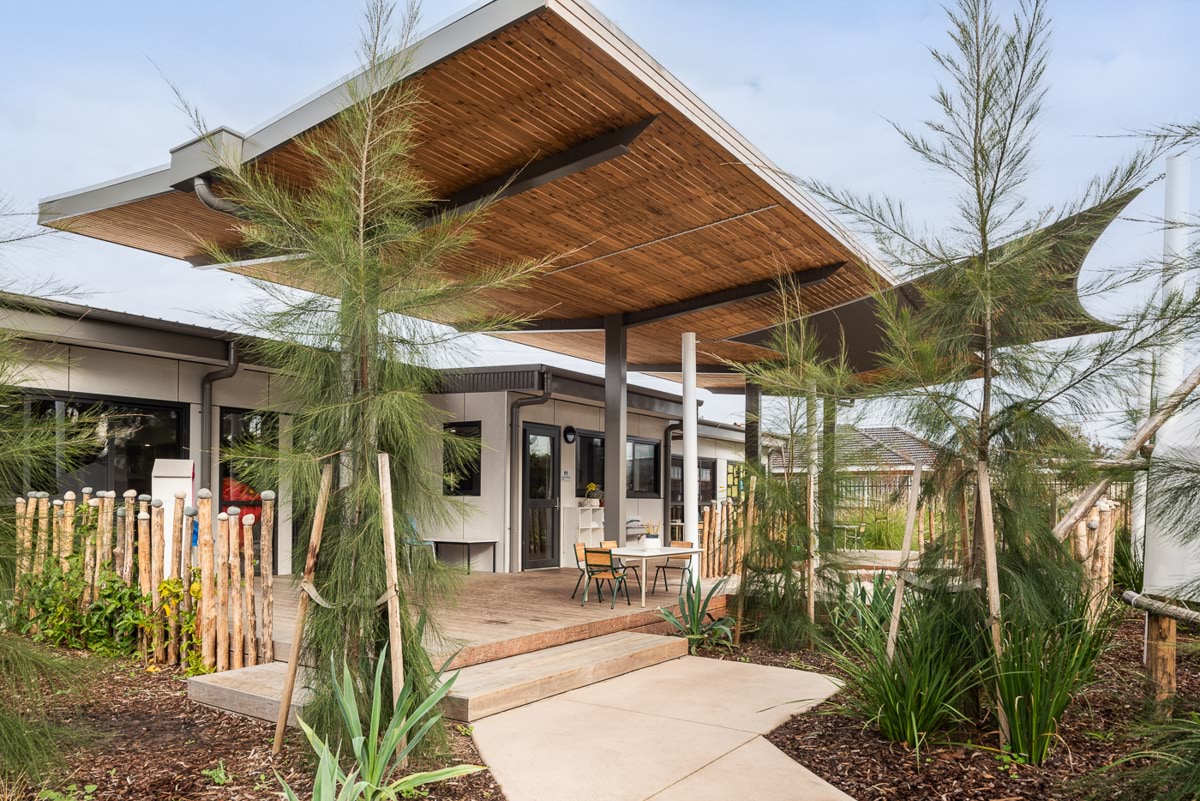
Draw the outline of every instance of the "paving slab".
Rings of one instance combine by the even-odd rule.
[[[852,797],[819,778],[761,737],[755,738],[651,797],[649,801],[729,801],[733,799],[752,799],[756,801],[855,801]]]
[[[740,746],[756,736],[748,732],[569,701],[559,696],[485,718],[474,725],[474,736],[482,759],[488,766],[510,801],[643,801]]]
[[[563,699],[631,711],[650,712],[655,715],[762,734],[766,734],[798,713],[810,708],[832,696],[838,689],[837,683],[822,674],[792,669],[689,656],[644,669],[566,693]]]
[[[816,673],[685,656],[485,718],[474,726],[474,735],[480,754],[510,801],[746,801],[846,801],[850,798],[796,763],[760,736],[798,712],[809,708],[837,691],[837,683]]]

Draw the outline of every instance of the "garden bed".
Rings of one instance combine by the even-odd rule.
[[[1133,731],[1146,709],[1143,691],[1144,675],[1141,665],[1143,626],[1141,615],[1130,615],[1121,622],[1111,647],[1098,664],[1098,679],[1068,710],[1060,730],[1061,740],[1046,763],[1039,767],[1017,764],[999,756],[997,732],[970,728],[956,733],[953,743],[927,743],[918,754],[864,728],[862,721],[837,713],[834,701],[793,718],[770,734],[769,740],[804,766],[859,801],[910,799],[959,799],[997,801],[1048,799],[1081,799],[1087,796],[1079,781],[1093,771],[1137,749]],[[836,676],[838,672],[827,655],[804,651],[782,653],[750,640],[732,654],[711,652],[708,656],[816,671]],[[1180,697],[1200,700],[1200,638],[1181,631],[1178,673]]]
[[[311,790],[310,748],[300,732],[290,728],[283,752],[275,759],[270,754],[274,728],[271,724],[213,710],[190,701],[180,671],[147,672],[138,662],[109,660],[85,653],[77,657],[92,663],[86,666],[86,684],[75,693],[56,696],[49,714],[52,721],[73,734],[76,742],[63,751],[60,767],[45,786],[62,794],[71,784],[79,788],[75,796],[61,796],[72,801],[115,799],[146,801],[205,800],[274,801],[280,797],[279,774],[304,798]],[[427,801],[503,801],[504,796],[488,770],[441,784],[427,786]],[[438,765],[412,763],[411,771],[464,763],[481,764],[468,730],[447,722],[452,754]],[[81,789],[92,784],[96,789],[86,796]]]

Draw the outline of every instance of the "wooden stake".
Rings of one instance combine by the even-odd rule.
[[[889,664],[893,659],[902,609],[905,586],[904,572],[911,569],[908,563],[911,554],[913,535],[918,515],[921,481],[922,467],[919,463],[914,466],[910,482],[908,507],[900,557],[900,568],[896,575],[894,596],[886,644],[886,654]]]
[[[164,577],[165,557],[165,512],[161,498],[152,501],[151,516],[151,541],[150,568],[154,615],[152,625],[152,638],[155,664],[165,664],[168,660],[166,645],[164,638],[165,614],[163,607],[161,589]]]
[[[230,556],[231,544],[229,515],[222,511],[218,517],[215,563],[216,567],[216,646],[217,672],[227,671],[230,666],[230,636],[229,631],[231,619],[229,578],[230,574]]]
[[[31,536],[29,512],[33,508],[34,504],[23,497],[17,497],[15,501],[16,536],[16,552],[15,557],[16,572],[14,580],[14,599],[20,600],[22,578],[29,572],[31,565]]]
[[[386,453],[379,453],[377,457],[381,498],[382,526],[387,587],[385,589],[387,600],[389,635],[389,653],[391,670],[393,707],[397,704],[404,682],[402,630],[398,592],[398,572],[390,464],[390,456]]]
[[[274,662],[273,625],[273,564],[274,516],[275,495],[273,491],[268,490],[261,493],[262,503],[262,518],[260,528],[260,543],[261,547],[260,570],[262,585],[262,623],[261,644],[264,663]]]
[[[705,557],[700,560],[700,569],[701,577],[707,577],[709,574],[709,559],[712,549],[711,519],[713,510],[711,506],[706,504],[703,508],[699,535],[700,541],[697,545],[704,550]]]
[[[186,614],[191,613],[194,607],[191,587],[193,579],[191,549],[193,530],[193,521],[197,513],[196,507],[186,506],[183,509],[183,533],[180,550],[177,552],[180,559],[180,572],[184,590],[181,602],[181,613]],[[196,646],[191,637],[181,626],[179,658],[181,664],[186,664],[190,650]],[[193,621],[193,632],[198,639],[202,631],[199,616]]]
[[[200,637],[202,662],[207,670],[214,670],[216,666],[216,574],[211,510],[212,506],[211,490],[201,488],[197,494],[198,545],[200,553],[201,587],[200,612],[197,628]]]
[[[97,588],[101,587],[101,578],[107,565],[111,570],[113,519],[112,512],[115,495],[110,495],[108,491],[100,491],[97,495],[97,516],[96,547],[97,553],[93,586]]]
[[[117,533],[121,553],[119,566],[114,565],[122,579],[128,584],[132,585],[134,578],[134,548],[136,515],[135,502],[137,495],[135,490],[129,489],[124,494],[124,525]]]
[[[48,493],[40,492],[37,499],[37,521],[36,546],[34,550],[33,573],[40,576],[44,570],[44,564],[50,549],[50,541],[51,536],[49,511],[50,506]]]
[[[181,491],[174,494],[173,519],[171,535],[171,550],[172,558],[168,560],[163,553],[165,579],[170,580],[181,576],[179,569],[182,540],[183,516],[185,493]],[[179,612],[182,605],[182,598],[188,594],[188,581],[181,580],[182,595],[178,603],[167,610],[167,664],[174,666],[179,664]]]
[[[1146,617],[1145,656],[1147,669],[1157,713],[1164,716],[1170,716],[1170,702],[1175,695],[1177,687],[1176,672],[1177,629],[1176,619],[1170,616],[1148,612]]]
[[[302,647],[303,629],[310,598],[307,591],[302,591],[299,596],[289,661],[277,719],[272,754],[276,756],[281,750],[293,696]],[[315,570],[332,483],[333,464],[329,462],[323,468],[319,492],[310,535],[303,578],[304,583],[311,585],[315,575]]]
[[[74,555],[75,544],[76,497],[74,492],[69,491],[64,494],[62,534],[62,548],[59,555],[64,572],[68,569],[69,559]]]
[[[743,530],[742,534],[744,545],[739,572],[739,582],[733,639],[734,645],[740,645],[745,607],[745,587],[747,576],[747,567],[750,539],[753,535],[753,524],[756,480],[757,476],[751,476],[747,493],[746,509],[743,519]]]
[[[83,507],[83,523],[85,527],[90,526],[94,518],[95,512],[95,505],[91,504],[94,491],[92,487],[83,487],[81,494],[81,503]]]
[[[84,550],[83,571],[83,590],[81,600],[81,608],[85,608],[90,605],[94,597],[96,565],[96,553],[98,545],[98,535],[93,531],[90,535],[86,534],[82,546]],[[97,510],[102,500],[98,498],[92,498],[87,501],[84,513],[84,519],[85,525],[97,517]]]
[[[1003,654],[1000,596],[998,577],[997,550],[993,515],[990,476],[987,460],[980,460],[977,464],[977,489],[979,500],[978,508],[981,517],[989,614],[989,624],[996,660],[1000,660]],[[1001,704],[997,704],[997,714],[1001,732],[1001,743],[1002,747],[1011,740],[1008,719]]]
[[[62,556],[64,548],[63,543],[63,501],[59,499],[53,499],[51,506],[51,533],[49,555],[50,560],[58,562],[60,570],[65,572],[66,563]]]
[[[137,550],[139,557],[139,567],[137,577],[137,585],[139,593],[143,598],[142,607],[147,619],[152,621],[153,609],[152,589],[150,585],[150,516],[148,512],[139,512],[137,516]],[[153,622],[142,628],[139,639],[143,656],[148,662],[151,657],[149,648]]]
[[[245,611],[246,623],[241,646],[244,652],[244,665],[251,666],[258,664],[258,648],[254,585],[255,565],[253,542],[253,528],[256,518],[252,513],[242,517],[242,532],[243,604]]]

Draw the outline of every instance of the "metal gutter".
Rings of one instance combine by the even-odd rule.
[[[510,475],[509,497],[513,497],[514,491],[519,494],[523,478],[521,459],[522,450],[520,438],[520,412],[522,408],[544,404],[550,401],[554,387],[554,372],[544,368],[540,375],[541,394],[531,397],[518,398],[511,403],[509,409]],[[522,568],[521,561],[521,528],[524,522],[517,503],[509,510],[508,559],[510,572],[520,572]]]
[[[233,377],[237,373],[240,366],[240,357],[236,340],[228,342],[227,363],[224,367],[206,374],[201,381],[201,457],[200,482],[202,487],[208,487],[212,479],[212,457],[213,445],[212,441],[213,427],[213,385],[218,381]]]

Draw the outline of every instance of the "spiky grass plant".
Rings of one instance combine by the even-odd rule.
[[[414,520],[419,530],[438,525],[463,509],[444,496],[442,471],[430,469],[439,450],[462,462],[478,444],[444,434],[442,417],[425,398],[439,384],[432,360],[450,349],[462,331],[484,331],[514,322],[485,300],[488,291],[517,289],[541,263],[480,264],[471,255],[475,227],[490,208],[487,203],[459,212],[439,212],[437,200],[415,164],[421,106],[418,90],[406,81],[418,9],[411,3],[401,20],[385,0],[373,0],[368,8],[360,51],[364,70],[346,84],[343,111],[296,139],[297,150],[311,168],[304,186],[213,147],[218,191],[237,208],[242,247],[236,255],[212,246],[212,257],[222,265],[254,255],[268,261],[255,284],[267,301],[247,311],[240,323],[259,337],[247,345],[253,358],[278,368],[285,386],[265,410],[287,415],[290,449],[245,446],[230,457],[253,487],[290,487],[294,507],[303,515],[314,508],[322,459],[334,458],[338,471],[325,525],[315,583],[331,607],[313,607],[301,633],[306,664],[344,663],[363,698],[387,640],[387,623],[376,602],[385,588],[382,514],[394,515],[400,537]],[[419,698],[433,692],[435,674],[421,639],[418,618],[431,618],[432,607],[453,589],[455,576],[419,549],[397,546],[405,669]],[[323,737],[336,737],[341,719],[334,685],[319,671],[303,717]],[[394,508],[381,511],[377,453],[391,454]],[[193,111],[195,128],[207,131],[203,119]],[[305,538],[301,536],[295,553],[303,559]],[[427,324],[436,319],[456,328]]]
[[[966,721],[967,695],[980,684],[985,657],[980,654],[983,615],[979,612],[978,599],[968,592],[949,592],[949,584],[913,598],[904,608],[894,656],[889,660],[886,649],[889,619],[882,606],[860,598],[849,602],[856,625],[836,629],[830,653],[847,679],[838,704],[845,712],[866,722],[886,738],[918,751],[928,738],[944,735],[949,729]]]
[[[61,687],[75,672],[74,666],[44,647],[35,645],[14,634],[0,631],[0,780],[13,782],[21,780],[36,781],[43,777],[62,741],[63,733],[45,720],[46,683]]]
[[[1172,719],[1164,719],[1145,725],[1137,732],[1143,739],[1141,747],[1089,776],[1085,783],[1089,788],[1089,797],[1095,801],[1197,801],[1200,797],[1200,713],[1191,712]]]

